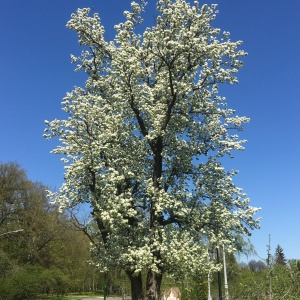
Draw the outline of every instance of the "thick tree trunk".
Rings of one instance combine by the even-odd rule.
[[[146,291],[146,300],[160,300],[160,290],[162,278],[162,274],[159,274],[151,270],[148,270],[147,276]]]
[[[129,271],[126,271],[126,273],[131,283],[131,290],[132,300],[144,300],[143,286],[142,282],[142,278],[141,274],[135,275],[133,275],[133,273]]]

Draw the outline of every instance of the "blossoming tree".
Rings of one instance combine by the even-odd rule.
[[[239,139],[236,133],[249,119],[235,115],[234,110],[227,108],[225,98],[218,94],[218,85],[237,83],[236,74],[242,63],[240,59],[247,54],[238,49],[242,41],[232,42],[227,32],[222,33],[210,25],[216,15],[216,6],[199,5],[198,0],[192,5],[183,0],[157,0],[157,17],[154,26],[145,28],[144,34],[137,34],[136,27],[142,23],[141,14],[145,6],[144,2],[131,2],[132,10],[124,12],[125,22],[115,26],[117,33],[113,41],[107,42],[104,37],[104,30],[97,13],[90,17],[90,9],[78,9],[67,24],[68,28],[77,31],[80,45],[84,47],[80,57],[71,57],[77,64],[77,70],[83,70],[89,75],[84,88],[77,87],[63,99],[63,109],[69,116],[64,120],[47,121],[46,138],[59,137],[62,144],[52,151],[62,155],[65,166],[65,181],[58,193],[52,194],[53,199],[63,207],[72,207],[85,202],[90,203],[99,238],[95,249],[98,254],[99,263],[103,269],[118,267],[125,270],[131,282],[132,299],[159,299],[161,279],[164,274],[176,276],[201,269],[206,270],[213,268],[207,261],[206,242],[215,245],[226,245],[231,251],[237,234],[249,235],[249,230],[258,227],[258,221],[253,218],[257,209],[249,206],[249,201],[240,189],[232,181],[235,171],[227,172],[222,165],[222,156],[232,156],[232,150],[242,150],[244,141]],[[141,270],[147,270],[146,287],[146,296],[143,292]]]

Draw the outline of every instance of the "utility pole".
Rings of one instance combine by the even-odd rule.
[[[210,281],[211,283],[210,278],[210,269],[208,272],[208,298],[206,299],[211,300],[212,300],[210,286]],[[210,260],[209,249],[207,248],[208,258],[207,256],[208,263]]]
[[[272,266],[272,260],[271,262],[272,257],[270,251],[271,251],[271,247],[270,243],[271,239],[271,235],[269,233],[269,242],[267,246],[267,266],[269,270],[268,279],[268,300],[272,300],[273,299],[272,284],[272,271],[273,273]]]
[[[224,299],[222,297],[222,289],[221,274],[220,269],[218,272],[218,286],[219,296],[219,300],[220,300]],[[217,263],[218,264],[220,263],[219,250],[218,246],[216,249]]]
[[[229,300],[229,294],[228,287],[227,276],[226,265],[226,261],[225,248],[223,244],[223,259],[224,273],[224,277],[225,293],[225,300]]]

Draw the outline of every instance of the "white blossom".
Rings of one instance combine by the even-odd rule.
[[[132,2],[132,10],[124,13],[126,21],[115,26],[117,33],[114,41],[106,42],[105,33],[98,14],[91,16],[89,8],[78,9],[66,26],[77,32],[79,42],[84,48],[80,57],[71,56],[77,70],[84,70],[89,76],[84,88],[75,87],[62,101],[63,109],[67,115],[66,119],[46,122],[45,138],[59,137],[61,143],[52,153],[63,155],[65,166],[65,181],[58,193],[51,193],[52,199],[64,208],[87,202],[91,204],[93,217],[98,226],[96,252],[100,264],[103,268],[122,267],[137,274],[144,268],[176,276],[202,269],[214,268],[207,260],[206,241],[216,246],[226,244],[231,251],[237,234],[249,235],[249,230],[258,227],[258,221],[253,218],[258,209],[251,207],[242,190],[232,182],[236,171],[227,172],[222,165],[222,157],[226,155],[233,156],[233,151],[244,149],[245,140],[240,140],[237,134],[250,119],[237,116],[232,109],[227,108],[226,99],[219,94],[219,85],[237,83],[236,73],[242,65],[241,59],[247,54],[240,47],[241,41],[231,42],[228,31],[220,34],[220,30],[210,25],[217,15],[216,5],[200,7],[197,0],[193,6],[183,0],[158,0],[157,4],[158,16],[155,25],[146,28],[144,33],[140,35],[135,33],[136,26],[142,22],[140,15],[145,5]]]

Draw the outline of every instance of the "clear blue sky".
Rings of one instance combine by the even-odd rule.
[[[266,257],[266,246],[268,242],[268,235],[271,234],[271,245],[273,253],[277,244],[282,246],[287,258],[300,258],[300,201],[300,187],[299,180],[300,160],[299,101],[300,57],[299,53],[300,45],[299,33],[300,27],[300,0],[219,0],[205,3],[219,3],[219,14],[214,24],[223,30],[230,31],[233,40],[244,40],[243,48],[250,54],[245,60],[245,65],[239,74],[239,84],[224,89],[224,95],[228,98],[230,107],[236,109],[238,115],[245,115],[251,118],[251,123],[247,125],[242,137],[249,141],[244,152],[236,154],[236,158],[227,163],[228,167],[241,171],[234,181],[250,196],[252,205],[262,207],[262,211],[257,215],[262,217],[261,229],[254,232],[251,240],[261,257]],[[1,41],[0,94],[0,158],[1,162],[16,161],[27,171],[29,178],[34,181],[40,181],[52,188],[59,187],[63,180],[63,167],[59,157],[48,153],[56,146],[57,141],[47,141],[43,139],[44,119],[64,118],[60,103],[66,92],[71,91],[74,85],[83,86],[85,75],[73,72],[75,66],[70,63],[70,54],[80,54],[76,34],[64,27],[70,16],[79,7],[94,7],[94,12],[99,12],[106,29],[107,38],[111,40],[114,36],[113,25],[123,20],[122,12],[129,7],[131,0],[81,0],[1,0],[0,34]],[[149,25],[153,18],[155,1],[149,0],[148,15],[146,19]]]

